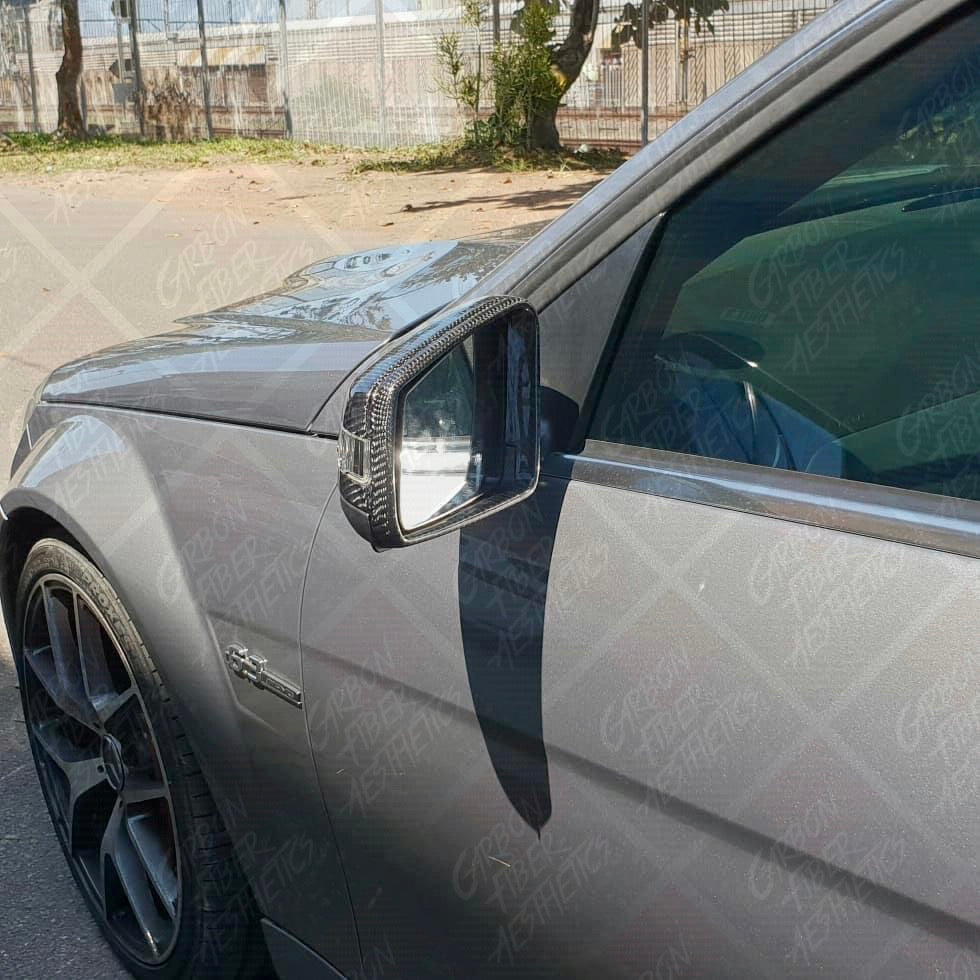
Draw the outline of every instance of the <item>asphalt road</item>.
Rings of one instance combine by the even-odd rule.
[[[84,184],[56,191],[20,186],[0,187],[0,487],[5,483],[25,401],[49,370],[73,357],[137,336],[168,330],[174,318],[276,286],[285,273],[313,258],[338,252],[336,236],[327,236],[312,216],[298,212],[272,222],[254,223],[245,215],[210,208],[207,201],[189,200],[179,174],[148,175],[142,195],[108,200],[84,192]],[[106,946],[78,894],[57,843],[36,780],[26,738],[12,662],[5,635],[0,638],[0,978],[113,978],[127,976]]]

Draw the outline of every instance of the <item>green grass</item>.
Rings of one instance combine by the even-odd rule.
[[[308,162],[335,152],[335,148],[279,139],[224,138],[181,142],[144,141],[117,136],[96,137],[85,140],[62,140],[49,135],[9,133],[0,148],[0,173],[33,174],[79,170],[112,170],[126,168],[192,167],[231,162]]]
[[[373,171],[400,173],[477,168],[488,168],[505,172],[585,170],[610,171],[618,167],[627,157],[619,151],[592,149],[581,152],[565,149],[559,152],[485,146],[474,146],[461,140],[426,145],[398,151],[365,151],[363,158],[352,166],[351,172],[355,174]]]

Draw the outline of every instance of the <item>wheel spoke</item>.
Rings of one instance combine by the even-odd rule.
[[[107,915],[112,913],[108,907],[111,890],[108,877],[109,867],[113,870],[140,932],[155,957],[158,953],[161,941],[167,933],[169,925],[160,915],[152,895],[150,881],[130,836],[125,827],[126,820],[123,805],[120,801],[114,810],[107,826],[100,853],[103,872],[103,893],[105,897]]]
[[[122,795],[124,802],[128,805],[133,805],[161,799],[167,800],[167,789],[161,780],[132,774],[127,779]]]
[[[59,678],[66,678],[70,675],[72,680],[81,680],[78,664],[78,654],[76,641],[73,632],[72,616],[68,606],[56,593],[62,591],[45,584],[42,591],[46,617],[54,661]],[[72,593],[71,604],[73,609],[74,598]]]
[[[113,692],[94,696],[92,700],[92,705],[98,719],[102,726],[106,726],[111,719],[128,703],[135,693],[135,688],[131,686],[119,693]]]
[[[171,865],[171,851],[160,837],[159,828],[152,816],[146,812],[125,818],[127,829],[136,854],[146,875],[171,919],[176,917],[178,890],[178,880],[175,872]]]
[[[34,725],[33,731],[38,742],[50,760],[54,762],[66,776],[73,795],[78,796],[104,781],[105,775],[98,770],[101,761],[98,755],[79,748],[59,732],[61,721],[53,720]]]
[[[66,774],[69,782],[69,797],[67,818],[69,846],[72,851],[79,842],[76,833],[81,818],[86,820],[85,811],[79,812],[79,807],[86,805],[80,802],[88,792],[107,782],[104,768],[99,759],[88,759],[71,764]],[[87,819],[92,819],[91,815],[93,811],[89,810]],[[84,841],[84,833],[81,840]]]
[[[124,816],[124,807],[121,801],[117,800],[104,831],[100,845],[98,882],[103,904],[103,910],[106,917],[110,917],[109,900],[110,891],[109,872],[110,865],[115,870],[115,857],[116,843],[122,830],[122,824]]]
[[[77,592],[73,595],[78,656],[85,692],[90,702],[107,695],[114,694],[111,674],[106,659],[102,627],[98,620]]]
[[[58,669],[51,648],[47,646],[26,651],[26,662],[40,685],[51,700],[63,714],[68,716],[86,727],[91,727],[95,720],[95,714],[91,706],[87,703],[81,683],[73,684],[65,679]]]
[[[48,586],[43,586],[42,591],[49,644],[32,650],[28,650],[26,659],[38,681],[59,709],[85,726],[90,727],[95,721],[94,712],[87,700],[77,653],[77,647],[72,631],[72,616],[67,605]]]
[[[32,726],[33,735],[46,756],[64,775],[67,782],[67,791],[62,798],[63,810],[61,814],[70,849],[74,847],[77,808],[80,800],[84,795],[107,781],[100,757],[76,745],[60,733],[61,721],[53,720]]]
[[[72,809],[80,797],[97,786],[106,781],[106,775],[100,759],[96,758],[91,758],[69,764],[66,768],[71,793]]]

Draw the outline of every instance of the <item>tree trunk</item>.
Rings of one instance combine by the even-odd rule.
[[[61,65],[56,74],[58,98],[58,130],[71,137],[82,138],[86,136],[79,100],[79,82],[82,70],[83,54],[79,17],[78,0],[62,0],[62,29],[64,53]]]
[[[532,115],[527,122],[528,141],[531,148],[553,151],[558,151],[561,147],[560,138],[556,123],[557,105],[539,115]]]
[[[551,63],[560,83],[562,92],[567,92],[577,79],[591,50],[596,30],[600,4],[600,0],[574,0],[571,10],[569,30],[563,41],[552,50]],[[556,122],[558,103],[545,114],[529,121],[529,138],[533,147],[554,150],[560,149],[560,140]]]
[[[599,0],[574,0],[571,11],[569,29],[565,39],[552,50],[551,62],[558,74],[563,91],[567,91],[577,79],[591,50],[596,29],[600,5]]]

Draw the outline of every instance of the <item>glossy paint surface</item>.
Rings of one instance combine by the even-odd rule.
[[[186,319],[182,330],[111,348],[55,370],[42,393],[48,402],[100,405],[303,431],[344,378],[393,334],[408,328],[456,300],[505,259],[537,229],[535,225],[464,241],[446,241],[379,249],[323,261],[291,276],[279,290],[212,313]]]
[[[343,325],[397,334],[463,295],[544,226],[542,222],[468,238],[384,247],[320,261],[288,278],[281,289],[215,312],[240,318]]]
[[[218,321],[104,350],[54,371],[42,395],[47,402],[107,406],[296,430],[304,429],[322,402],[356,366],[385,340],[374,332],[349,327],[237,324]]]
[[[973,962],[978,927],[975,804],[954,786],[966,757],[958,750],[939,764],[945,719],[969,713],[980,617],[974,559],[619,489],[547,478],[533,499],[457,534],[364,561],[363,545],[332,501],[312,556],[303,634],[310,734],[351,885],[363,950],[385,951],[399,976],[440,976],[447,962],[462,976],[656,976],[673,962],[690,976],[857,975],[920,976],[923,962],[948,973]],[[925,720],[941,690],[944,707]]]

